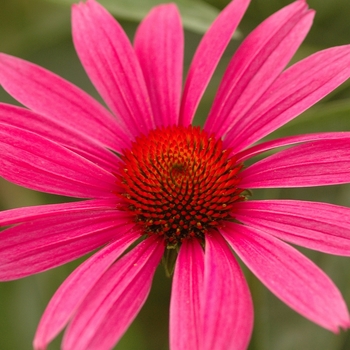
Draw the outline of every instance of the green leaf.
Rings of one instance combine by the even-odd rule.
[[[104,6],[115,16],[120,19],[135,21],[140,21],[149,11],[152,7],[164,3],[176,3],[181,13],[183,23],[185,28],[201,34],[205,32],[219,13],[218,9],[200,0],[121,0],[98,0]],[[51,0],[60,3],[65,3],[72,4],[77,3],[77,0]]]

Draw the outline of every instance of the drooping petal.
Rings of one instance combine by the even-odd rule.
[[[170,350],[201,350],[200,346],[203,335],[200,314],[200,307],[201,295],[203,287],[204,261],[204,253],[202,248],[197,240],[185,240],[182,244],[177,259],[174,273],[171,297],[170,310]]]
[[[112,191],[116,189],[115,176],[104,169],[60,145],[29,131],[2,123],[0,123],[0,175],[6,179],[19,185],[32,189],[49,193],[84,198],[104,198],[112,196]]]
[[[252,271],[275,295],[300,314],[323,327],[334,332],[338,332],[339,327],[348,328],[350,324],[348,312],[344,301],[339,291],[327,275],[308,259],[296,250],[278,239],[256,229],[241,225],[233,224],[229,224],[221,231],[225,238],[243,261]]]
[[[156,126],[158,127],[178,124],[179,109],[182,86],[184,40],[181,19],[176,6],[173,4],[165,4],[153,8],[149,14],[144,19],[139,26],[135,36],[134,43],[135,51],[141,66],[145,79],[149,95]]]
[[[331,48],[317,53],[297,63],[285,71],[256,103],[251,109],[240,121],[226,136],[225,143],[226,147],[232,147],[232,152],[238,152],[280,127],[297,116],[317,102],[332,91],[350,77],[350,45]]]
[[[192,121],[200,100],[221,57],[249,4],[250,0],[234,0],[221,12],[203,37],[197,49],[192,61],[185,84],[180,114],[180,124],[186,126],[190,125]]]
[[[164,250],[164,242],[153,236],[144,241],[114,264],[102,277],[85,299],[79,308],[76,315],[68,327],[63,340],[63,350],[70,350],[99,349],[99,350],[110,349],[118,341],[138,312],[147,298],[150,288],[155,269],[159,262]]]
[[[255,29],[243,42],[235,54],[229,65],[221,83],[211,111],[205,125],[205,131],[214,132],[220,136],[224,135],[230,130],[235,130],[245,119],[245,114],[263,94],[280,74],[292,57],[304,39],[311,26],[314,15],[314,11],[309,10],[305,1],[296,1],[271,16]]]
[[[128,246],[140,237],[139,231],[129,231],[95,254],[80,266],[64,281],[50,301],[40,321],[34,341],[34,348],[37,350],[44,350],[50,342],[63,328],[76,311],[86,296],[104,273],[111,265],[125,250]]]
[[[350,132],[325,132],[321,133],[317,133],[297,135],[293,136],[285,137],[264,142],[260,144],[256,145],[236,154],[237,162],[241,162],[267,151],[272,150],[279,147],[288,146],[300,143],[321,140],[346,139],[350,139]]]
[[[6,124],[27,130],[60,144],[72,150],[76,153],[110,171],[117,172],[116,163],[116,156],[111,152],[96,138],[86,134],[74,126],[63,122],[60,119],[47,117],[41,114],[35,113],[27,109],[5,104],[0,104],[0,123]]]
[[[103,200],[91,200],[68,203],[54,204],[50,204],[18,208],[2,211],[0,211],[0,226],[7,226],[32,221],[38,219],[43,219],[55,215],[64,215],[77,212],[97,212],[109,210],[117,208],[118,204],[115,198]]]
[[[95,140],[105,146],[118,151],[129,145],[130,139],[110,113],[98,103],[94,99],[74,85],[54,74],[36,65],[15,57],[4,54],[0,54],[0,83],[5,90],[21,103],[39,114],[45,116],[50,123],[55,122],[68,129],[74,129],[85,137]],[[30,125],[30,120],[26,122]]]
[[[290,148],[279,152],[256,163],[241,172],[242,181],[239,183],[243,188],[299,187],[316,186],[347,183],[350,182],[350,138],[342,138],[344,139],[324,140],[320,140],[299,145]]]
[[[239,203],[235,209],[235,218],[245,224],[262,230],[280,239],[309,248],[332,254],[350,256],[350,209],[348,208],[325,203],[285,200],[264,200],[262,201],[248,201]]]
[[[123,29],[105,9],[94,0],[88,0],[87,2],[73,5],[72,14],[73,39],[76,50],[86,71],[96,88],[114,113],[123,123],[131,135],[138,135],[154,128],[154,124],[146,86],[141,69],[133,48]]]
[[[208,350],[217,349],[228,349],[243,350],[247,348],[251,336],[253,325],[253,310],[252,303],[248,287],[243,274],[238,264],[228,246],[219,233],[206,234],[205,265],[204,284],[202,306],[201,305],[203,328],[202,349]]]
[[[76,259],[113,240],[123,234],[135,225],[125,213],[112,209],[107,210],[103,208],[99,211],[86,210],[66,212],[62,221],[62,212],[57,212],[45,217],[24,222],[19,225],[6,229],[0,233],[0,280],[8,280],[17,279],[55,267]]]

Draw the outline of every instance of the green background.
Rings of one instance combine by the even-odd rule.
[[[0,0],[0,51],[32,61],[53,71],[86,90],[98,99],[97,94],[83,71],[72,45],[70,30],[70,0]],[[350,350],[350,331],[335,335],[315,325],[290,309],[277,299],[248,271],[244,269],[251,288],[255,311],[255,327],[249,350],[276,350],[313,349]],[[37,324],[46,305],[56,288],[83,259],[50,271],[16,281],[0,283],[0,350],[22,350],[30,349]],[[168,349],[168,311],[171,283],[160,266],[156,274],[152,290],[147,302],[137,318],[115,349],[121,350],[155,350]],[[297,60],[323,48],[350,43],[350,2],[342,0],[310,0],[309,5],[317,11],[315,23],[310,33],[293,60]],[[317,105],[289,124],[269,137],[275,137],[308,132],[350,130],[350,85],[349,81]],[[204,97],[196,117],[196,123],[201,124],[205,118],[224,70],[235,49],[244,36],[266,17],[290,2],[283,0],[253,0],[240,28],[239,32],[228,48]],[[202,34],[221,8],[225,6],[228,0],[212,0],[202,1],[178,0],[186,30],[186,53],[185,62],[187,68],[197,44]],[[254,198],[285,198],[321,201],[350,206],[350,185],[321,188],[285,190],[277,189],[254,191]],[[0,210],[38,204],[64,202],[65,198],[38,193],[21,188],[0,179]],[[162,1],[153,0],[101,0],[120,21],[131,38],[138,22],[151,6]],[[341,291],[350,306],[350,258],[336,257],[300,249],[330,275]],[[17,103],[1,90],[0,101]],[[50,345],[49,349],[59,349],[60,337]]]

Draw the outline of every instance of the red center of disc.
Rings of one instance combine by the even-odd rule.
[[[238,188],[239,180],[237,174],[243,165],[237,164],[233,157],[228,157],[228,152],[222,149],[222,142],[207,134],[198,127],[181,127],[175,126],[153,130],[147,136],[141,135],[122,156],[123,164],[121,170],[120,182],[125,191],[121,194],[126,203],[125,208],[135,216],[135,220],[143,227],[143,232],[149,235],[153,234],[162,235],[168,245],[176,245],[184,239],[194,237],[203,240],[206,233],[209,229],[220,226],[223,220],[232,220],[231,212],[233,203],[243,199],[242,189]]]

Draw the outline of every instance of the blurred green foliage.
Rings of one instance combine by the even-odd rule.
[[[206,3],[200,0],[164,0],[166,1],[158,0],[117,0],[119,1],[111,0],[101,0],[100,3],[106,7],[111,13],[120,19],[139,21],[145,16],[152,7],[164,3],[176,3],[182,15],[182,20],[185,27],[200,33],[204,32],[215,18],[219,12],[217,8]],[[71,0],[50,0],[59,3],[73,4],[77,1]]]
[[[13,0],[0,2],[0,51],[19,56],[46,67],[81,87],[99,99],[96,92],[86,76],[75,54],[70,35],[70,0]],[[244,268],[253,296],[255,308],[255,329],[249,350],[293,350],[298,349],[345,350],[350,348],[350,332],[335,335],[313,324],[291,310],[276,298],[253,276]],[[50,298],[59,285],[84,258],[54,270],[20,280],[0,284],[0,350],[30,350],[33,336],[41,314]],[[160,268],[157,272],[151,294],[145,306],[116,349],[121,350],[160,350],[168,348],[168,310],[171,282]],[[342,0],[310,0],[309,4],[317,13],[314,26],[294,60],[298,60],[318,50],[331,46],[350,43],[350,2]],[[270,136],[277,137],[309,132],[350,130],[350,84],[346,83],[327,98],[295,120]],[[186,54],[185,61],[187,68],[202,33],[218,12],[229,1],[225,0],[178,0],[186,27]],[[284,190],[278,189],[255,191],[254,198],[289,198],[322,201],[350,206],[350,185],[321,188]],[[43,194],[20,188],[0,179],[0,209],[64,201],[68,199]],[[150,7],[162,1],[156,0],[101,0],[120,20],[131,39],[136,27],[136,23]],[[350,305],[350,260],[309,251],[301,250],[327,272],[340,288],[348,305]],[[284,0],[253,0],[240,28],[243,37],[269,15],[291,1]],[[196,117],[197,123],[202,124],[209,109],[224,70],[240,41],[232,41],[223,58],[206,92]],[[0,101],[16,103],[10,96],[0,90]],[[49,348],[59,349],[60,337]]]

